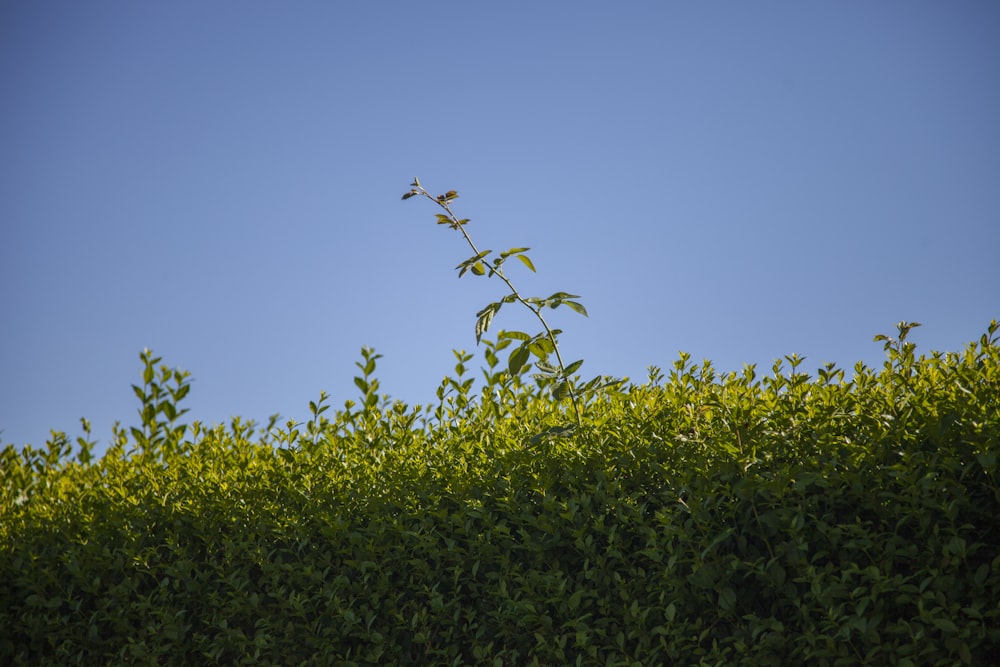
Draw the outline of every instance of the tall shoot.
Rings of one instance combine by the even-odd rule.
[[[502,331],[498,339],[512,339],[520,342],[509,355],[507,365],[511,376],[517,376],[533,357],[535,366],[545,386],[550,388],[553,399],[558,402],[568,397],[572,403],[577,426],[583,425],[578,391],[572,375],[584,364],[582,359],[565,365],[557,340],[561,330],[551,328],[543,314],[545,308],[555,309],[563,305],[587,317],[585,306],[574,300],[580,296],[560,291],[546,297],[524,297],[503,270],[507,258],[515,257],[530,270],[535,271],[534,264],[525,253],[531,248],[513,247],[486,261],[493,250],[479,250],[465,227],[471,220],[457,217],[450,206],[459,195],[454,189],[437,196],[430,195],[415,177],[409,191],[403,195],[402,200],[417,196],[424,197],[435,203],[444,212],[436,214],[437,222],[461,233],[474,254],[456,267],[461,277],[470,272],[476,276],[498,277],[511,292],[498,301],[489,303],[476,314],[475,334],[477,345],[504,304],[519,303],[530,311],[541,324],[543,331],[533,335],[518,331]],[[584,387],[584,391],[591,390],[601,378],[596,378]],[[549,361],[552,354],[555,358],[555,366]]]

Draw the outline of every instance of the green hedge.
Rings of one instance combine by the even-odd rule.
[[[239,421],[213,428],[179,423],[187,377],[144,352],[141,426],[116,431],[105,456],[91,460],[92,442],[55,433],[46,448],[3,449],[0,494],[0,663],[41,665],[163,664],[413,665],[984,665],[1000,654],[1000,445],[1000,356],[996,325],[962,352],[916,357],[904,334],[887,341],[884,367],[822,368],[812,378],[794,355],[760,378],[754,368],[723,376],[683,355],[665,375],[653,367],[648,382],[590,396],[583,408],[583,428],[564,428],[570,415],[527,377],[506,375],[488,353],[483,391],[473,394],[461,352],[455,377],[444,380],[435,406],[407,406],[375,394],[374,353],[364,350],[361,409],[350,403],[327,419],[325,397],[311,405],[311,422],[261,428]]]

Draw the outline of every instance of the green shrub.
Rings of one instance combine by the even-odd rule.
[[[984,665],[1000,653],[1000,472],[1000,350],[996,322],[964,351],[917,356],[905,323],[896,338],[881,336],[887,356],[882,368],[825,366],[809,376],[793,354],[761,376],[754,367],[723,375],[683,354],[666,373],[654,367],[643,384],[594,383],[584,392],[563,366],[556,374],[575,402],[554,395],[552,376],[529,377],[498,356],[515,338],[483,339],[483,383],[475,390],[467,352],[456,352],[455,374],[441,382],[434,405],[409,406],[379,393],[375,350],[362,348],[358,400],[330,413],[325,394],[311,404],[309,422],[259,425],[238,420],[214,427],[180,423],[189,378],[144,350],[138,426],[115,429],[108,451],[96,460],[87,422],[75,446],[59,432],[42,449],[5,447],[0,457],[0,663],[16,665],[159,664],[400,665]]]
[[[327,418],[324,400],[312,404],[311,422],[264,429],[236,420],[226,427],[176,426],[187,375],[164,368],[146,351],[140,427],[116,430],[112,445],[100,460],[89,460],[90,443],[81,437],[76,458],[65,434],[55,434],[44,450],[4,448],[0,512],[0,659],[7,664],[395,664],[976,665],[989,663],[1000,644],[1000,545],[997,452],[1000,435],[1000,355],[994,322],[985,336],[962,352],[916,357],[911,343],[889,340],[884,368],[823,369],[810,378],[794,356],[760,378],[753,367],[725,376],[682,355],[666,376],[655,368],[643,384],[592,395],[582,406],[582,427],[569,438],[543,433],[561,420],[560,407],[536,386],[488,384],[475,396],[464,378],[469,357],[462,352],[436,407],[409,407],[373,394],[376,354],[363,350],[360,400]]]

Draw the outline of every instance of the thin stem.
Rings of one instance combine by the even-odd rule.
[[[520,294],[513,284],[505,275],[500,267],[493,267],[484,263],[490,276],[497,275],[507,286],[516,300],[530,310],[542,325],[549,340],[552,344],[562,375],[562,380],[567,383],[567,389],[575,414],[578,426],[582,426],[582,414],[573,386],[565,376],[565,366],[553,331],[548,324],[541,313],[541,308],[526,301]],[[423,196],[431,200],[443,209],[452,221],[452,227],[459,230],[477,257],[481,253],[462,224],[451,209],[446,199],[432,196],[421,186],[416,186],[416,190]]]

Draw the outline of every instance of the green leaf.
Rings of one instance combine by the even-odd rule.
[[[525,341],[530,340],[531,336],[526,333],[518,331],[501,331],[498,335],[498,339],[509,339]]]
[[[932,623],[940,630],[945,633],[953,634],[958,632],[958,627],[950,618],[933,618]]]
[[[526,247],[519,247],[517,248],[511,248],[501,253],[501,256],[505,258],[514,255],[530,250],[530,248]]]
[[[532,343],[533,353],[539,358],[544,359],[548,357],[548,355],[555,352],[555,347],[552,342],[548,337],[537,337]]]
[[[493,251],[487,249],[465,260],[455,267],[456,269],[460,270],[459,277],[465,274],[465,272],[471,269],[476,275],[482,275],[485,271],[481,262],[482,259]]]
[[[568,307],[577,312],[587,317],[589,317],[588,313],[583,305],[575,301],[565,301],[561,303],[563,303]]]
[[[583,359],[571,363],[566,368],[564,372],[566,376],[570,376],[583,365]]]
[[[519,254],[517,258],[529,268],[533,272],[537,272],[532,262],[528,256]]]
[[[554,426],[544,430],[529,439],[530,444],[535,445],[539,444],[543,440],[549,438],[556,438],[567,437],[576,431],[576,425],[570,424],[561,426]]]
[[[528,349],[523,345],[514,350],[509,357],[508,362],[508,371],[511,376],[517,376],[528,361],[529,355]]]
[[[569,383],[564,380],[556,385],[552,392],[552,396],[555,401],[561,401],[566,395],[569,389]]]
[[[495,314],[501,309],[502,303],[492,303],[477,313],[477,320],[475,330],[477,343],[480,342],[483,333],[487,331]]]
[[[554,376],[561,375],[560,369],[544,360],[540,360],[535,363],[535,366],[542,374]]]

